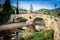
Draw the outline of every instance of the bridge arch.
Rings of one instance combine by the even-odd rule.
[[[36,15],[38,16],[35,16],[33,20],[36,20],[34,19],[38,18],[44,21],[45,23],[46,19],[46,16],[45,15],[39,16],[41,15]]]
[[[37,22],[35,21],[40,22],[40,24],[46,25],[45,24],[45,22],[43,18],[37,17],[33,20],[33,22]]]
[[[28,21],[28,19],[24,17],[19,17],[15,20],[19,22],[24,22]]]

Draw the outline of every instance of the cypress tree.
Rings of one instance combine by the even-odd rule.
[[[17,4],[16,13],[19,14],[18,5],[18,0],[17,0]]]
[[[2,25],[6,23],[8,23],[9,17],[10,19],[11,12],[10,8],[11,10],[10,0],[6,0],[4,4],[3,5],[3,9],[1,13],[0,11],[0,25]],[[4,31],[0,32],[1,33],[3,34],[3,39],[6,40],[10,40],[12,36],[11,35],[11,31],[9,30]],[[1,34],[0,33],[0,35],[1,35]]]
[[[11,8],[10,1],[11,0],[6,0],[6,1],[3,6],[3,10],[7,12],[9,12],[10,8]]]
[[[0,14],[0,25],[3,24],[7,23],[10,17],[10,15],[9,11],[11,7],[10,2],[10,0],[6,0],[4,4],[3,5],[3,9],[1,13]]]

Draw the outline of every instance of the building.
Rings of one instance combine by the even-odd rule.
[[[21,14],[25,14],[28,13],[28,10],[24,9],[19,9],[19,13]]]

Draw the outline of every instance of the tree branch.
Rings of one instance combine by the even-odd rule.
[[[28,26],[27,25],[26,23],[12,23],[12,24],[0,25],[0,31],[7,30],[16,29],[24,26]]]

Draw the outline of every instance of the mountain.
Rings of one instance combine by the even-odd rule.
[[[36,10],[35,12],[39,13],[43,13],[42,14],[46,11],[50,12],[50,10],[48,9],[38,9],[40,10]]]
[[[36,12],[43,13],[44,11],[51,12],[55,15],[58,15],[56,14],[60,13],[60,8],[55,8],[57,9],[48,10],[50,9],[41,9],[34,11]]]
[[[48,11],[50,9],[40,9],[37,11]]]
[[[57,9],[53,9],[49,11],[53,13],[53,15],[56,15],[54,16],[58,15],[59,12],[60,14],[60,8],[55,8]]]

